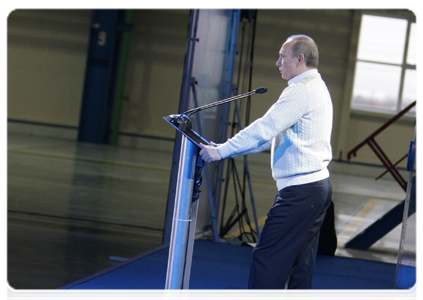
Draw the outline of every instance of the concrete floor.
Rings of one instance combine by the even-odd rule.
[[[137,147],[113,146],[78,143],[69,139],[51,138],[8,132],[8,160],[7,239],[8,281],[10,286],[16,289],[55,289],[104,269],[116,263],[109,256],[129,258],[161,245],[165,217],[173,147],[171,142],[165,143],[149,139]],[[338,172],[342,168],[333,163],[335,170],[331,174],[335,207],[335,224],[338,237],[337,256],[341,256],[396,263],[402,226],[396,228],[366,251],[344,249],[343,245],[403,199],[406,195],[395,181],[381,180]],[[258,219],[263,221],[277,191],[269,173],[268,153],[252,155],[250,164],[251,179]]]

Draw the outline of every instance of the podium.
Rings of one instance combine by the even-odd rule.
[[[198,202],[198,198],[199,188],[201,184],[201,174],[203,166],[203,161],[198,157],[199,147],[196,145],[184,135],[182,139],[181,153],[179,162],[178,179],[176,187],[176,194],[173,215],[171,236],[170,240],[168,264],[166,276],[166,283],[164,299],[188,299],[188,290],[191,268],[192,254],[194,246],[195,228],[197,220]]]
[[[199,190],[204,162],[198,154],[200,149],[199,142],[207,145],[211,144],[192,129],[191,120],[184,114],[180,115],[172,115],[162,118],[176,129],[182,133],[182,139],[179,163],[178,176],[175,195],[175,199],[172,224],[165,289],[189,289],[189,284],[190,274],[194,241],[194,236],[197,218]]]
[[[162,118],[182,134],[182,139],[180,152],[178,174],[176,186],[174,206],[168,261],[165,289],[188,289],[190,276],[193,249],[198,208],[199,188],[201,185],[204,163],[199,155],[200,143],[206,145],[210,145],[210,142],[192,129],[192,122],[189,116],[199,111],[237,100],[256,94],[261,94],[267,92],[267,88],[258,88],[250,92],[235,96],[189,110],[181,114],[173,114]]]
[[[198,147],[185,137],[183,137],[179,169],[179,175],[176,192],[177,201],[175,201],[170,244],[166,282],[166,289],[187,289],[189,286],[189,282],[192,256],[197,213],[198,209],[198,196],[195,197],[198,192],[198,188],[201,183],[198,178],[196,180],[196,175],[201,174],[202,165],[197,165],[198,155]]]

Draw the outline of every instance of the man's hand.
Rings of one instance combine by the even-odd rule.
[[[217,149],[216,148],[217,144],[211,142],[211,145],[205,145],[200,143],[201,150],[199,154],[202,156],[203,161],[210,163],[216,161],[218,161],[222,159]]]

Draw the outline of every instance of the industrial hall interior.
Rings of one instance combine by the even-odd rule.
[[[318,46],[319,56],[318,72],[329,90],[333,108],[331,143],[332,158],[328,166],[332,188],[332,199],[321,228],[312,281],[312,290],[377,290],[414,291],[416,282],[416,72],[417,50],[416,16],[411,10],[377,9],[74,9],[17,9],[9,13],[7,20],[7,238],[7,286],[13,292],[33,290],[164,290],[168,289],[213,290],[248,290],[251,257],[278,191],[272,175],[270,150],[206,163],[201,158],[199,144],[222,144],[265,114],[288,86],[277,66],[282,44],[292,35],[303,34],[312,38]]]

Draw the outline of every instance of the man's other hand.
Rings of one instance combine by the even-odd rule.
[[[199,154],[202,156],[203,161],[210,163],[216,161],[218,161],[222,159],[216,147],[218,145],[212,142],[211,141],[211,145],[205,145],[200,143],[201,150]]]

